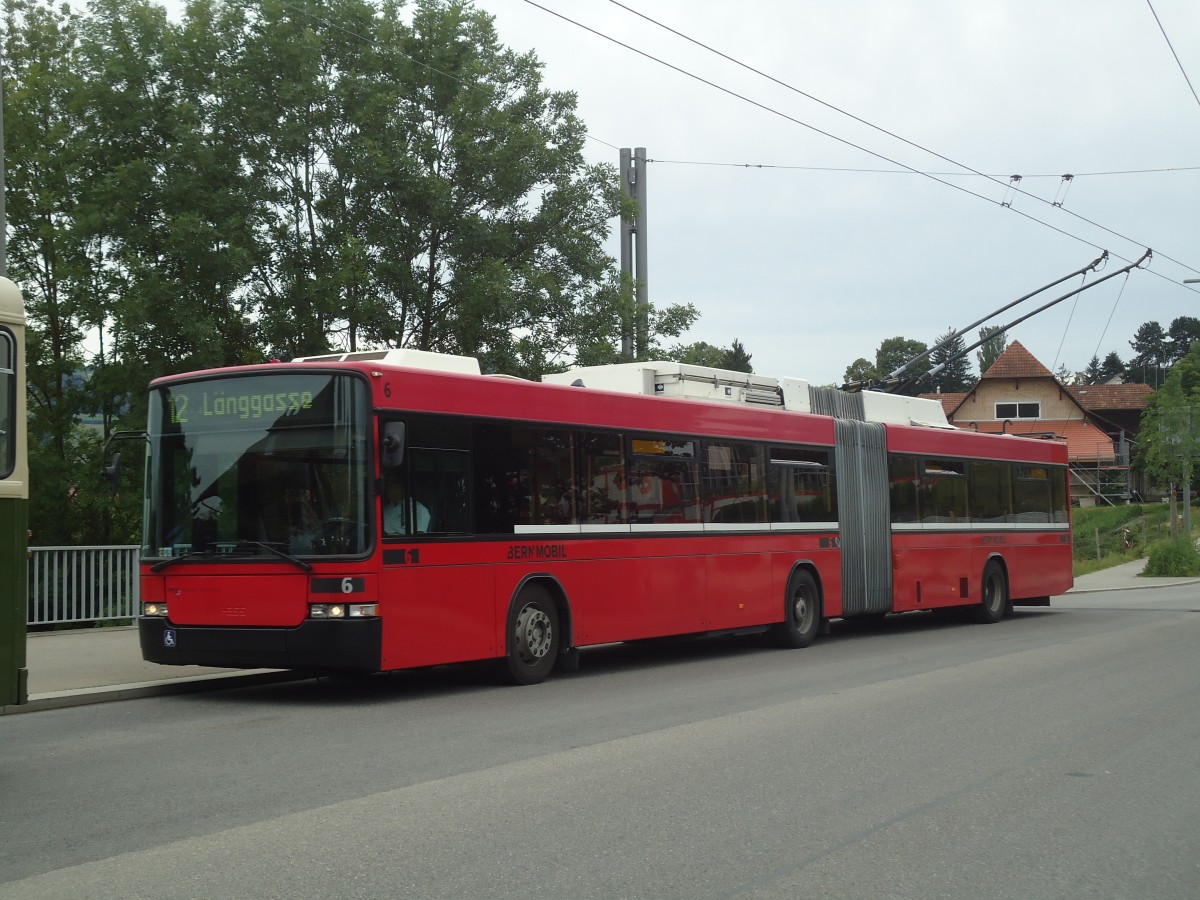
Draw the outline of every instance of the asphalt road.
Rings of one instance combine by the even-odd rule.
[[[584,651],[581,669],[530,689],[493,686],[485,669],[462,667],[381,677],[362,682],[299,682],[201,695],[165,697],[0,718],[0,898],[210,898],[473,897],[618,898],[987,897],[1196,898],[1200,886],[1200,591],[1191,586],[1075,595],[993,626],[936,623],[923,616],[892,617],[870,625],[843,625],[807,651],[769,650],[746,638],[671,646],[623,645]]]

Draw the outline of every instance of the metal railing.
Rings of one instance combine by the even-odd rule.
[[[29,547],[27,621],[29,625],[43,625],[108,621],[134,618],[140,602],[139,563],[140,548],[136,546]]]

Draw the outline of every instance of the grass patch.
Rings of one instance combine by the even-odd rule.
[[[1173,541],[1168,539],[1157,542],[1151,546],[1148,561],[1143,574],[1156,577],[1183,577],[1200,575],[1200,555],[1193,540],[1181,537]]]
[[[1147,503],[1072,510],[1073,572],[1076,577],[1142,558],[1164,541],[1170,544],[1170,505],[1166,503]],[[1177,514],[1182,520],[1182,507],[1177,506]],[[1193,517],[1200,521],[1193,505]]]

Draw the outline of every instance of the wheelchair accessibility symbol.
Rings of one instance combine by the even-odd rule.
[[[167,648],[175,648],[177,645],[177,632],[173,629],[165,629],[163,632],[163,646]]]

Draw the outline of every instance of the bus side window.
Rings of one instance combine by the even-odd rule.
[[[890,456],[888,462],[888,470],[891,518],[893,523],[912,523],[920,521],[918,459],[913,457]]]
[[[631,522],[654,523],[695,523],[701,521],[700,498],[695,441],[671,438],[632,438],[631,443],[631,458],[629,468],[629,514]]]
[[[466,533],[471,530],[468,476],[471,439],[470,426],[462,420],[414,417],[401,423],[397,421],[383,423],[384,444],[381,448],[381,465],[384,478],[383,529],[385,534],[407,533]],[[398,515],[397,506],[404,510]]]
[[[469,529],[467,480],[468,464],[467,450],[447,449],[411,448],[410,457],[413,501],[425,509],[428,515],[427,526],[421,530],[440,533],[466,533]]]
[[[622,522],[627,504],[627,483],[622,436],[617,434],[584,432],[580,439],[582,467],[579,502],[579,521],[584,524],[605,524]]]
[[[764,450],[761,446],[747,443],[710,441],[704,446],[702,493],[702,515],[705,522],[724,524],[733,523],[759,523],[769,521],[767,514],[767,487],[764,475]]]
[[[921,521],[928,523],[966,522],[968,514],[967,493],[968,482],[966,472],[967,466],[964,460],[925,458],[920,484]]]
[[[797,447],[776,447],[769,449],[769,474],[770,522],[824,522],[835,521],[837,517],[836,485],[830,463],[830,452],[823,448]]]
[[[542,525],[574,524],[577,520],[577,499],[574,487],[574,432],[555,429],[529,429],[531,495],[530,523]]]

